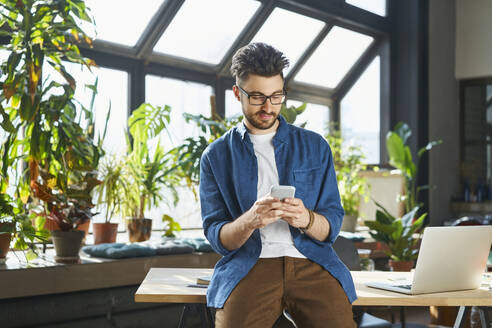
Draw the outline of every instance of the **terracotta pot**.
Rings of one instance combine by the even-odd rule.
[[[117,223],[93,223],[94,244],[107,243],[114,243],[116,240],[118,225]]]
[[[141,219],[137,219],[131,218],[133,219],[127,219],[127,227],[129,235],[129,242],[137,242],[149,240],[151,235],[152,225],[152,220],[147,218]]]
[[[356,227],[357,223],[357,216],[353,215],[345,215],[343,218],[341,229],[342,231],[351,232],[355,232]]]
[[[74,230],[70,231],[52,231],[52,237],[56,252],[55,261],[63,263],[77,263],[79,260],[79,252],[82,245],[82,240],[84,237],[84,232],[80,230]]]
[[[11,233],[4,233],[0,234],[0,259],[5,258],[10,248],[10,244],[12,235]],[[0,223],[0,227],[1,227],[6,224],[4,223]]]
[[[406,272],[410,272],[414,265],[414,261],[399,261],[389,260],[389,266],[391,271]]]

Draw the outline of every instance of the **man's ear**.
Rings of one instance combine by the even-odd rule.
[[[239,96],[240,91],[238,87],[236,86],[238,85],[234,85],[232,88],[232,90],[236,99],[239,101],[240,101],[240,94]]]

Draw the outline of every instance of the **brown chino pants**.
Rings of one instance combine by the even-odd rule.
[[[224,308],[216,310],[216,328],[236,328],[243,327],[256,328],[271,327],[282,313],[284,307],[290,313],[298,328],[321,327],[351,328],[356,327],[353,317],[352,308],[344,291],[338,281],[328,272],[319,265],[309,260],[289,257],[260,259],[246,276],[234,289],[225,303]]]

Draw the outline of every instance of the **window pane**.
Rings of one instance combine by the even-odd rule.
[[[134,0],[86,0],[86,4],[94,18],[97,32],[97,39],[105,40],[130,46],[134,46],[150,21],[153,16],[163,2],[163,0],[147,0],[136,3]]]
[[[253,39],[253,42],[264,42],[273,46],[284,53],[290,61],[290,65],[284,73],[287,74],[323,27],[324,23],[318,20],[276,7],[272,13]]]
[[[326,106],[317,104],[307,103],[305,111],[301,114],[296,117],[295,125],[299,125],[303,123],[307,123],[305,127],[307,129],[315,132],[323,136],[325,135],[328,126],[329,120],[329,108]],[[294,106],[298,107],[303,104],[303,102],[295,100],[287,100],[287,107]]]
[[[74,96],[76,106],[80,109],[80,104],[89,110],[92,94],[92,90],[85,86],[94,84],[97,77],[98,81],[97,94],[95,99],[94,108],[96,127],[96,131],[95,136],[97,141],[98,133],[102,137],[108,111],[111,107],[111,112],[109,120],[105,140],[104,138],[103,147],[108,154],[120,154],[124,152],[126,148],[125,134],[124,134],[127,124],[127,119],[128,105],[127,100],[128,72],[105,68],[92,68],[92,73],[84,66],[78,64],[68,63],[64,63],[68,73],[72,75],[77,82],[76,92]]]
[[[341,102],[341,125],[343,138],[349,142],[362,146],[362,150],[366,157],[364,161],[371,164],[376,164],[380,162],[380,58],[376,57],[360,78]]]
[[[327,36],[295,77],[296,81],[318,85],[330,88],[336,87],[341,80],[373,40],[372,37],[335,26]]]
[[[146,78],[146,102],[156,106],[170,105],[171,109],[171,123],[170,130],[171,140],[163,133],[161,141],[165,151],[169,150],[173,147],[182,143],[185,138],[199,135],[200,131],[195,125],[187,125],[182,115],[185,112],[196,115],[201,114],[208,117],[211,115],[210,98],[213,93],[212,87],[201,84],[148,75]],[[150,216],[153,220],[153,229],[160,229],[164,227],[161,221],[162,214],[168,214],[181,224],[182,227],[201,227],[201,220],[200,207],[192,192],[187,188],[183,188],[179,190],[179,196],[180,200],[176,207],[169,209],[164,203],[150,211]],[[164,197],[171,197],[165,194]]]
[[[227,117],[231,117],[235,115],[242,115],[242,107],[240,101],[237,100],[234,96],[233,91],[229,89],[230,90],[226,90],[225,101],[226,118]]]
[[[346,0],[346,3],[356,6],[360,8],[371,12],[381,16],[385,16],[386,14],[386,0]]]
[[[248,22],[260,4],[258,1],[244,0],[238,0],[234,1],[226,0],[186,0],[163,35],[154,48],[154,51],[213,64],[218,64],[239,34]]]

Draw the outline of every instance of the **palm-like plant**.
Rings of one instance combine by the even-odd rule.
[[[109,223],[116,213],[121,213],[121,207],[124,200],[122,186],[122,182],[124,171],[124,166],[122,161],[114,155],[104,161],[99,169],[102,183],[97,187],[96,191],[99,199],[97,200],[98,206],[104,206],[105,210],[105,223]]]
[[[389,131],[386,137],[386,145],[389,157],[389,163],[401,171],[405,179],[404,190],[403,195],[400,195],[399,199],[405,203],[405,213],[409,212],[417,206],[423,206],[417,201],[420,191],[431,188],[429,185],[425,185],[417,186],[418,169],[421,157],[426,151],[430,151],[433,147],[442,143],[441,140],[429,142],[426,146],[418,150],[416,163],[413,160],[410,147],[406,144],[412,133],[409,127],[406,123],[400,122],[395,126],[394,131]]]
[[[128,121],[129,125],[129,133],[127,133],[127,140],[128,152],[124,160],[125,172],[122,177],[121,184],[124,195],[122,206],[122,211],[125,216],[143,219],[145,215],[145,210],[150,210],[157,202],[165,200],[161,190],[165,189],[171,193],[174,204],[178,199],[176,187],[177,182],[171,166],[171,158],[167,155],[158,139],[161,132],[166,131],[170,120],[170,106],[156,107],[149,104],[143,104],[133,112]],[[154,147],[150,144],[158,141]]]

